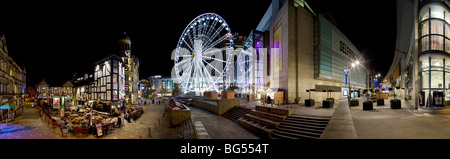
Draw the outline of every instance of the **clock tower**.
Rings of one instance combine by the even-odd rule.
[[[123,33],[120,40],[118,41],[119,47],[119,55],[123,57],[126,56],[126,57],[130,57],[131,49],[131,41],[129,37],[126,33],[127,32],[123,32]]]
[[[138,96],[138,88],[139,81],[138,83],[139,75],[139,64],[137,56],[133,55],[131,55],[131,42],[130,38],[125,31],[123,33],[121,37],[122,38],[118,41],[119,49],[119,55],[122,59],[125,66],[125,96],[126,104],[129,105],[133,104],[137,104]]]

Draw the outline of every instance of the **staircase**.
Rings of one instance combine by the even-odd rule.
[[[238,106],[236,107],[235,107],[231,109],[223,114],[221,115],[235,122],[237,122],[238,119],[242,117],[246,114],[249,114],[251,110],[250,109]]]
[[[331,117],[325,117],[307,116],[291,115],[286,118],[286,121],[281,123],[275,131],[271,134],[272,139],[319,139],[321,135],[326,127]]]
[[[236,107],[223,114],[223,116],[241,125],[247,129],[265,138],[276,139],[319,139],[321,135],[326,127],[331,117],[310,116],[292,115],[289,109],[272,108],[257,106],[256,109],[251,110],[247,108],[240,107]]]
[[[191,118],[188,119],[175,126],[174,127],[175,131],[177,134],[178,139],[194,139],[196,138],[193,125]]]

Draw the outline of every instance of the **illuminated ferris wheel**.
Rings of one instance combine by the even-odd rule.
[[[224,78],[232,57],[233,45],[231,30],[225,20],[217,14],[211,13],[206,13],[197,17],[189,23],[181,35],[179,39],[175,53],[175,72],[181,88],[186,92],[202,92],[206,91],[219,90],[219,84],[225,82]]]
[[[237,60],[238,71],[237,76],[237,83],[242,92],[248,93],[251,89],[251,85],[253,84],[252,78],[253,80],[253,56],[254,52],[253,43],[253,31],[251,31],[251,32],[243,46],[242,50],[239,53]]]

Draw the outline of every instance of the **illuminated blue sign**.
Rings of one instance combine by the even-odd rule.
[[[348,70],[344,70],[345,78],[345,85],[349,84],[348,83],[347,80],[348,82],[348,73],[349,71]]]

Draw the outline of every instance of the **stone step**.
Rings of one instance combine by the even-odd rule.
[[[287,122],[282,123],[280,126],[286,126],[297,127],[301,127],[311,129],[321,130],[323,131],[325,129],[326,125],[324,126],[318,126],[305,124],[297,123]]]
[[[283,135],[278,133],[278,131],[276,131],[272,133],[272,138],[270,139],[299,139],[301,138],[294,137]]]
[[[244,115],[249,113],[250,111],[251,110],[246,108],[240,107],[235,107],[231,109],[223,114],[221,115],[235,122],[241,117],[245,116]]]
[[[286,121],[295,121],[304,122],[308,122],[322,124],[326,124],[330,121],[329,120],[325,120],[310,118],[304,118],[292,117],[288,117],[287,116]]]
[[[245,111],[242,111],[238,112],[228,112],[221,115],[233,121],[235,121],[239,119],[239,118],[244,116],[245,114],[249,114]]]
[[[255,133],[260,135],[265,138],[270,138],[272,133],[273,133],[274,129],[270,128],[267,127],[258,123],[248,120],[243,117],[242,117],[237,120],[238,123],[247,129],[254,132]]]
[[[262,111],[269,113],[280,115],[290,115],[292,114],[292,110],[290,109],[277,108],[265,106],[255,106],[255,110]]]
[[[283,136],[288,136],[301,139],[318,139],[318,137],[316,137],[304,134],[300,134],[288,132],[276,130],[275,132],[278,134],[285,135]]]
[[[295,114],[297,115],[292,115],[288,116],[288,118],[301,119],[308,119],[322,121],[328,121],[332,118],[331,117],[325,116],[311,116],[303,115],[299,115]]]
[[[300,127],[290,126],[285,124],[281,124],[277,127],[280,128],[284,128],[296,130],[306,131],[310,132],[323,133],[323,130],[321,129],[312,129],[305,127]]]
[[[279,131],[286,132],[294,134],[299,134],[303,135],[310,136],[318,138],[320,137],[322,133],[319,133],[307,131],[303,131],[295,129],[283,128],[278,128],[277,130]]]
[[[276,121],[285,121],[287,116],[280,115],[264,112],[265,111],[252,110],[250,113],[250,114],[258,116],[269,119]]]
[[[279,122],[268,119],[253,115],[249,114],[245,114],[244,117],[247,119],[251,120],[255,122],[257,122],[270,128],[277,128],[280,123],[282,122]]]
[[[326,127],[328,125],[328,121],[327,123],[321,123],[311,122],[305,121],[293,120],[289,120],[284,123],[288,124],[292,124],[303,125],[308,125],[320,127]]]

